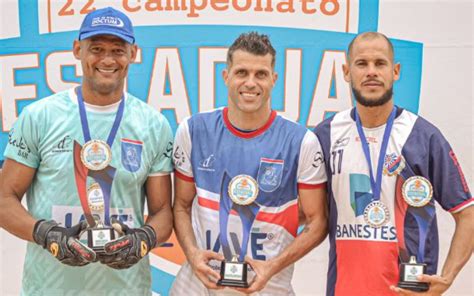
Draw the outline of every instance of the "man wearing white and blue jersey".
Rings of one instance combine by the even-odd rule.
[[[441,295],[449,288],[458,273],[470,258],[473,249],[474,213],[474,201],[453,150],[437,128],[421,117],[394,105],[392,97],[393,82],[400,78],[400,64],[394,63],[394,51],[390,40],[382,34],[373,32],[359,34],[349,45],[348,60],[343,69],[346,81],[350,83],[356,102],[356,108],[341,112],[324,121],[314,129],[321,143],[328,175],[328,191],[330,254],[327,288],[327,295],[379,296],[390,295]],[[440,275],[436,275],[438,264],[438,234],[434,201],[452,214],[456,222],[456,228],[449,252]],[[399,278],[399,263],[408,263],[412,255],[417,262],[426,264],[426,274],[410,280],[404,286],[415,289],[428,288],[427,292],[421,293],[397,287],[405,282]]]
[[[0,226],[18,237],[28,241],[23,278],[22,295],[151,295],[151,279],[148,255],[150,250],[168,238],[172,228],[170,171],[171,173],[172,132],[165,118],[142,101],[124,91],[124,84],[129,65],[134,61],[137,51],[132,24],[126,15],[112,8],[97,9],[87,15],[82,23],[78,40],[74,41],[73,50],[75,57],[81,61],[83,77],[81,86],[47,97],[24,108],[9,135],[2,175],[0,202]],[[116,239],[110,238],[100,253],[85,243],[84,234],[87,228],[95,225],[99,228],[112,225],[115,229]],[[26,192],[28,212],[19,203]],[[145,200],[148,206],[148,219],[144,221]],[[99,211],[99,215],[91,215],[93,209]],[[103,233],[99,231],[97,242]]]
[[[194,115],[181,123],[176,134],[173,156],[175,167],[175,193],[174,212],[176,234],[187,258],[187,263],[180,269],[171,291],[171,295],[229,295],[233,294],[278,295],[294,295],[291,283],[294,262],[320,243],[326,236],[327,215],[325,192],[326,174],[320,156],[322,152],[316,136],[304,127],[280,116],[271,107],[271,92],[277,78],[274,68],[275,62],[275,52],[267,36],[249,32],[240,36],[227,51],[227,68],[223,72],[223,77],[228,89],[228,107]],[[236,255],[238,261],[247,261],[253,270],[249,276],[250,286],[246,288],[225,288],[218,286],[220,261],[229,261]],[[306,218],[306,226],[298,236],[298,203]]]

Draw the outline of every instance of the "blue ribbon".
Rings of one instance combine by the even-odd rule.
[[[385,129],[379,156],[376,174],[376,178],[374,179],[370,154],[368,143],[364,133],[362,125],[357,110],[356,110],[355,114],[356,124],[360,139],[362,144],[362,148],[369,167],[370,176],[370,180],[373,196],[373,200],[380,200],[381,191],[382,175],[384,159],[386,153],[391,131],[396,114],[396,109],[395,105],[389,116]]]
[[[87,176],[91,176],[100,186],[104,197],[104,221],[106,225],[110,225],[110,197],[112,188],[112,184],[115,174],[115,168],[108,166],[100,171],[89,171]],[[77,92],[79,111],[84,138],[86,143],[91,140],[90,132],[88,124],[84,101],[83,99],[81,87],[77,87]],[[124,110],[124,104],[125,100],[123,95],[122,95],[115,119],[107,140],[107,143],[111,149],[123,116]]]
[[[88,124],[87,118],[84,101],[83,99],[81,87],[78,87],[77,90],[78,103],[82,129],[83,131],[84,139],[86,143],[91,140],[90,132]],[[115,119],[112,128],[106,141],[110,148],[111,148],[122,119],[124,110],[124,96],[122,95],[121,101],[119,105]]]

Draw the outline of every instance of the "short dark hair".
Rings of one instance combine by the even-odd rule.
[[[348,47],[348,61],[350,60],[350,56],[353,49],[354,44],[360,39],[367,40],[372,40],[378,38],[383,38],[387,43],[389,47],[389,51],[392,56],[392,62],[394,58],[394,48],[392,42],[384,34],[377,32],[365,32],[360,34],[353,38]]]
[[[238,50],[242,50],[255,55],[264,56],[271,53],[272,59],[272,68],[275,64],[275,60],[276,52],[272,45],[268,36],[264,34],[260,34],[256,32],[242,33],[233,43],[228,50],[227,55],[227,66],[230,67],[232,63],[232,59],[234,52]]]

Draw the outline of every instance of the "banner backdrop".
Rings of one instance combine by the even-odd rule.
[[[191,114],[227,105],[227,93],[221,74],[224,68],[227,48],[240,33],[252,31],[268,34],[277,51],[276,64],[279,79],[273,92],[272,107],[280,113],[309,127],[313,127],[329,115],[353,106],[350,88],[343,78],[342,67],[346,60],[346,47],[357,32],[378,31],[379,1],[333,0],[143,0],[104,1],[95,0],[40,1],[10,0],[0,4],[0,111],[1,115],[0,150],[0,162],[3,162],[3,151],[9,139],[8,132],[24,107],[33,102],[57,92],[79,85],[82,73],[79,61],[74,58],[71,49],[84,15],[97,8],[112,6],[127,13],[134,24],[139,53],[136,63],[130,68],[126,89],[164,114],[170,122],[174,131],[183,119]],[[423,44],[414,40],[392,39],[396,52],[395,60],[403,65],[401,76],[394,89],[396,104],[417,114],[419,106],[422,66]],[[159,249],[151,255],[154,292],[166,295],[179,267],[185,259],[173,236],[174,248]]]

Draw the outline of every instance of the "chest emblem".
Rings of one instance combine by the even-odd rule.
[[[257,178],[259,187],[262,191],[267,192],[272,192],[276,190],[280,186],[282,178],[284,166],[284,161],[275,159],[261,158],[260,160],[260,164]]]
[[[386,154],[384,161],[383,170],[383,174],[385,175],[392,176],[400,174],[400,173],[405,167],[405,161],[402,155],[397,155],[396,153]]]
[[[134,140],[126,139],[123,138],[121,141],[121,159],[123,167],[127,170],[131,172],[136,172],[140,168],[142,155],[143,142]]]

